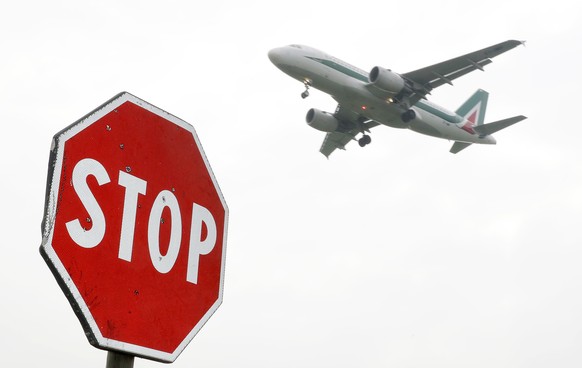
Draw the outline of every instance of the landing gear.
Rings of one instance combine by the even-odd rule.
[[[305,79],[303,83],[304,83],[305,89],[305,91],[301,93],[301,97],[304,99],[308,97],[309,95],[309,88],[311,85],[311,81],[309,79]]]
[[[405,123],[407,123],[415,119],[416,118],[416,114],[414,110],[410,109],[406,110],[401,116],[402,121]]]
[[[371,137],[368,135],[363,135],[358,141],[360,147],[363,147],[371,143]]]

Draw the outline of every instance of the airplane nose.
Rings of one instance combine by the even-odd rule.
[[[282,48],[274,48],[268,52],[268,56],[272,63],[276,65],[280,64],[282,56]]]

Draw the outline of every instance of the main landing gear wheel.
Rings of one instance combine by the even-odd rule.
[[[416,118],[416,114],[414,110],[410,109],[409,109],[401,115],[401,118],[404,123],[407,123],[415,119]]]
[[[309,92],[307,90],[305,91],[302,93],[301,92],[301,97],[304,99],[308,97],[309,96]]]
[[[358,142],[361,148],[371,143],[371,137],[368,135],[363,135],[358,141]]]

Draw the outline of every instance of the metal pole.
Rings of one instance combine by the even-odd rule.
[[[112,351],[108,351],[106,366],[106,368],[133,368],[134,364],[134,356],[121,353]]]

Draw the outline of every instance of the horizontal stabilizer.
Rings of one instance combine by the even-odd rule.
[[[472,144],[473,143],[469,143],[456,141],[453,145],[450,150],[450,152],[455,154],[466,148]]]
[[[476,132],[482,135],[489,135],[508,127],[525,119],[525,116],[519,115],[521,116],[517,116],[510,118],[501,120],[494,122],[473,127]]]

